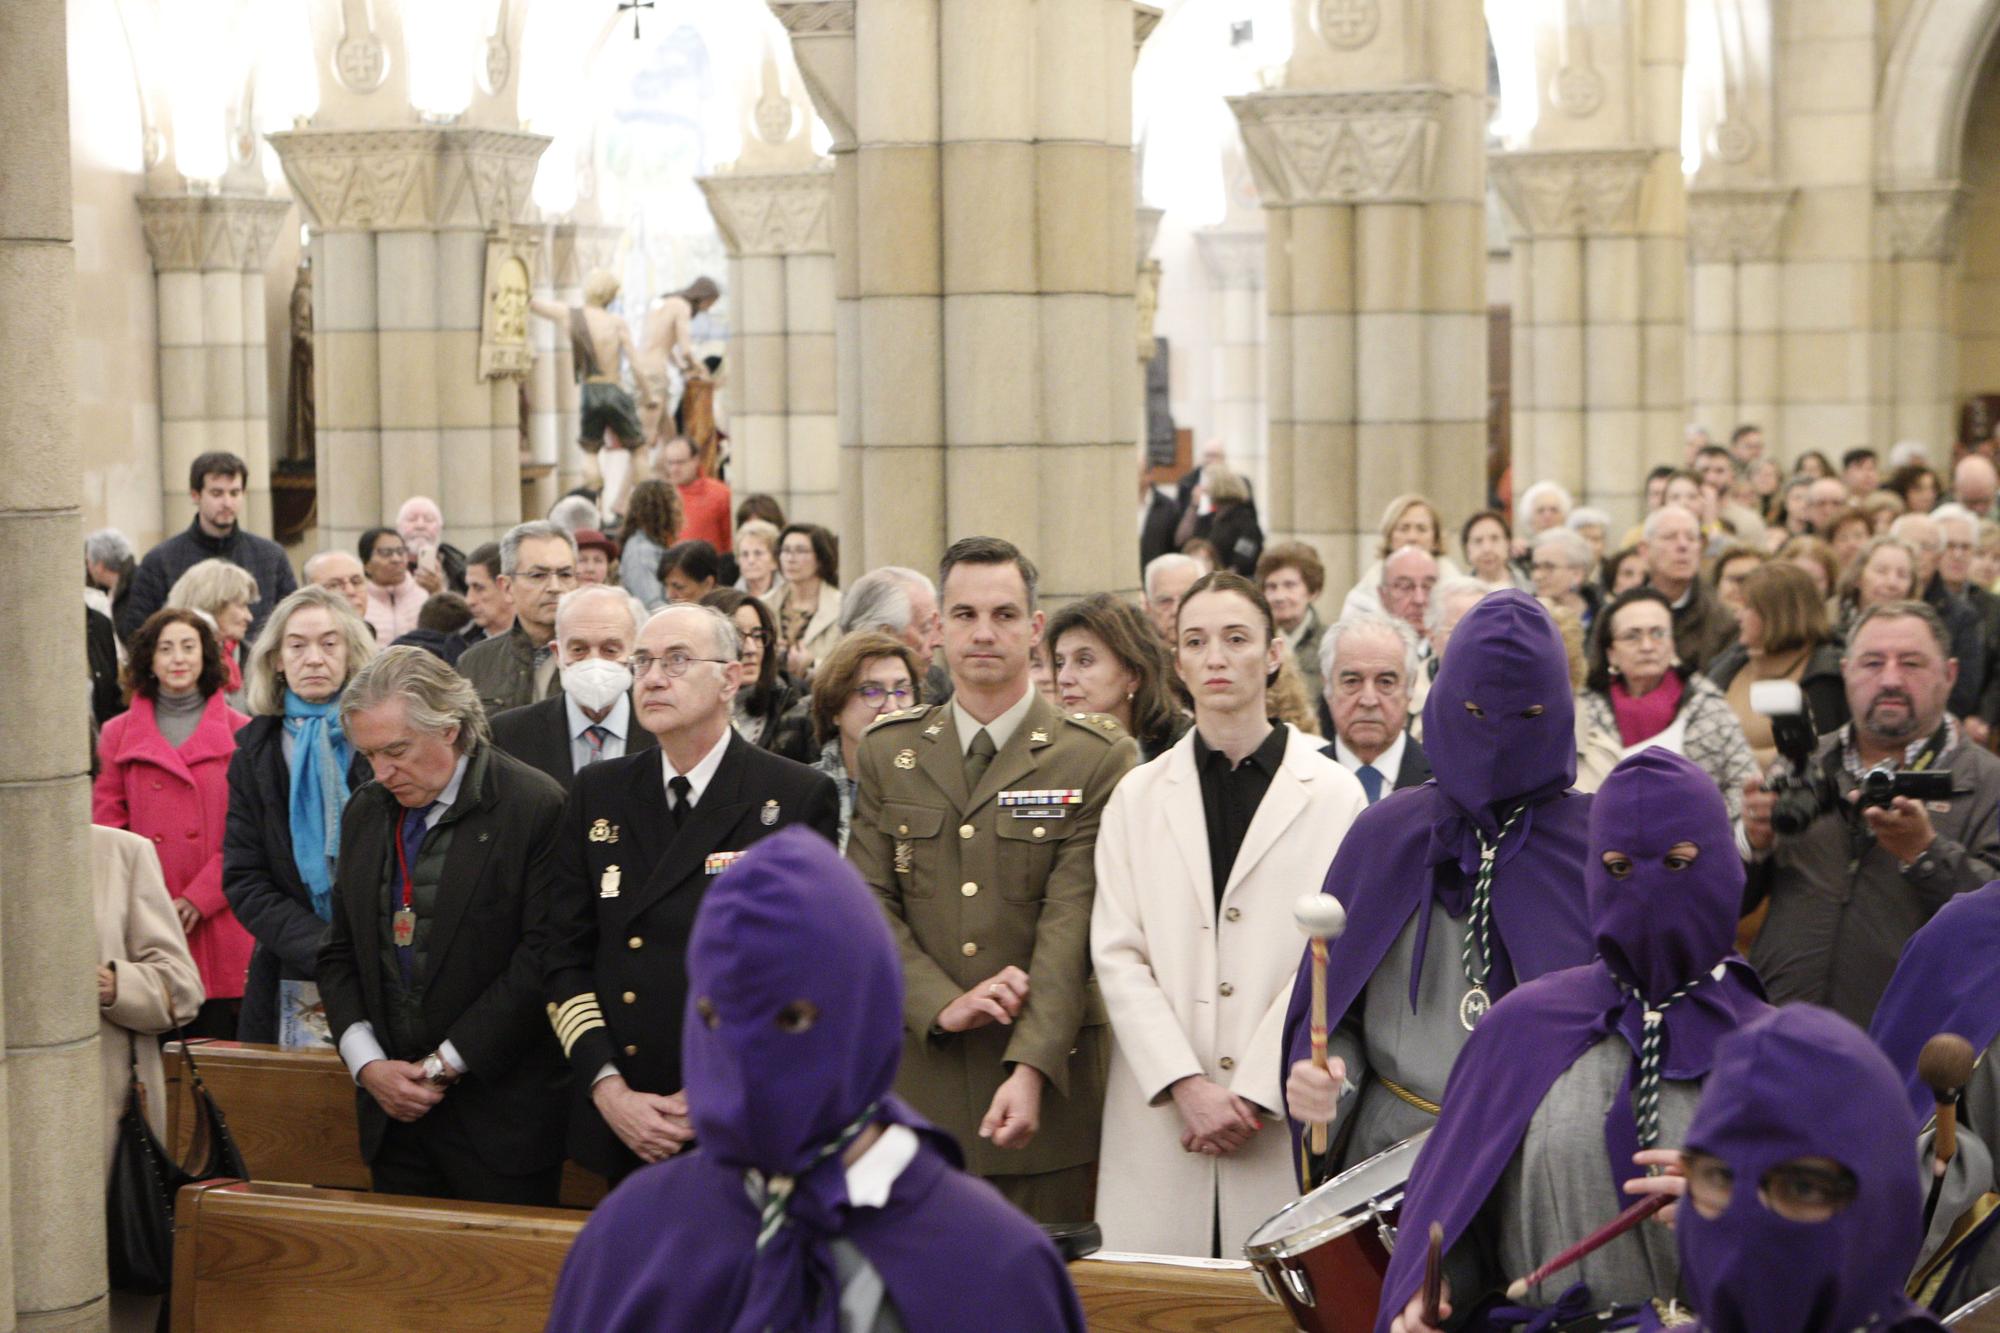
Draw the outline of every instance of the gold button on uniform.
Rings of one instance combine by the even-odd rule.
[[[908,835],[910,830],[908,824],[899,824],[898,829],[899,835]]]
[[[636,994],[631,991],[625,991],[622,996],[623,1002],[629,1005],[636,1003]],[[1225,994],[1227,992],[1225,987]]]
[[[1240,919],[1241,913],[1240,909],[1236,907],[1231,907],[1225,910],[1224,916],[1227,921],[1234,922]]]
[[[976,830],[970,823],[961,825],[958,831],[961,839],[968,840],[974,837]]]
[[[979,890],[978,885],[974,882],[964,882],[961,887],[961,894],[965,897],[970,898],[976,896]]]
[[[643,944],[643,938],[638,936],[633,936],[628,939],[628,948],[635,950],[642,948]]]
[[[1235,1063],[1233,1058],[1225,1056],[1220,1059],[1219,1064],[1220,1068],[1226,1071],[1233,1070]]]
[[[1044,838],[1046,832],[1045,827],[1037,826],[1032,829],[1032,837],[1038,839]]]
[[[636,1056],[638,1049],[636,1045],[627,1044],[624,1048],[624,1054],[628,1056]]]
[[[963,956],[972,957],[978,953],[978,944],[971,942],[967,942],[962,945],[961,950]]]
[[[1233,995],[1233,984],[1225,982],[1219,986],[1219,994],[1224,997],[1228,997]]]

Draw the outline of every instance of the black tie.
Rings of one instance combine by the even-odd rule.
[[[964,760],[968,789],[976,789],[998,751],[991,735],[984,727],[976,732],[967,749]]]
[[[691,808],[691,783],[686,776],[677,775],[669,780],[668,786],[672,799],[669,804],[670,822],[677,833],[684,825]]]

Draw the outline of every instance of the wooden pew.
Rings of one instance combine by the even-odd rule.
[[[441,1328],[530,1333],[543,1327],[564,1256],[586,1219],[574,1211],[443,1202],[285,1184],[224,1183],[187,1187],[177,1203],[173,1333],[234,1333],[247,1329],[340,1333],[386,1328]],[[1285,1315],[1263,1298],[1247,1266],[1186,1265],[1131,1256],[1122,1261],[1087,1259],[1070,1266],[1090,1327],[1100,1333],[1280,1333],[1291,1326]]]
[[[372,1179],[359,1151],[354,1082],[333,1050],[285,1050],[274,1046],[229,1042],[197,1042],[194,1053],[203,1080],[221,1108],[232,1135],[254,1180],[368,1191]],[[184,1161],[195,1126],[192,1086],[178,1041],[164,1047],[168,1103],[168,1144]],[[604,1180],[571,1162],[565,1166],[561,1200],[565,1207],[590,1208],[605,1195]]]

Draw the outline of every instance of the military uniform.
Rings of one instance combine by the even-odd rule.
[[[864,736],[857,758],[858,792],[847,852],[887,908],[905,972],[905,1050],[897,1092],[960,1140],[970,1166],[1042,1221],[1086,1221],[1096,1159],[1109,1054],[1108,1016],[1089,969],[1089,926],[1095,887],[1094,849],[1101,813],[1114,785],[1137,761],[1137,746],[1110,717],[1063,713],[1031,691],[1029,708],[975,787],[968,789],[965,756],[951,704],[886,715]],[[1001,1149],[978,1137],[978,1127],[1001,1083],[1016,1063],[1030,1064],[1045,1076],[1039,1132],[1024,1150]],[[947,1035],[934,1027],[938,1014],[958,996],[1012,964],[1030,975],[1030,994],[1016,1022]]]

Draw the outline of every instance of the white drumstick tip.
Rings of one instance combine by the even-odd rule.
[[[1333,895],[1321,892],[1311,892],[1299,898],[1294,905],[1294,917],[1301,931],[1309,937],[1330,940],[1342,935],[1348,917],[1343,906]]]

